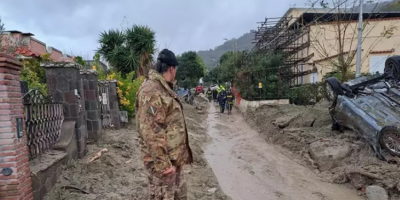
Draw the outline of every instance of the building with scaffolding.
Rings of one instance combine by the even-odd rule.
[[[355,71],[355,53],[357,49],[357,37],[358,13],[343,10],[327,8],[323,9],[307,8],[290,8],[282,17],[276,18],[266,18],[260,25],[255,34],[254,46],[253,51],[264,52],[273,50],[281,52],[284,56],[284,65],[279,68],[290,70],[281,70],[285,72],[279,74],[281,79],[289,82],[289,85],[293,87],[307,83],[313,83],[321,81],[324,75],[329,72],[334,71],[338,65],[343,64],[349,65],[351,71]],[[400,41],[394,39],[394,37],[400,36],[400,24],[400,12],[389,12],[381,13],[364,13],[363,17],[365,22],[364,28],[362,52],[362,72],[373,72],[377,71],[382,72],[385,58],[390,55],[396,53],[400,54]]]

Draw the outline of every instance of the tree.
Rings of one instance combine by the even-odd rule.
[[[204,78],[204,82],[209,82],[216,83],[220,82],[219,76],[220,74],[220,70],[221,70],[220,66],[218,66],[213,68],[206,74],[206,76]]]
[[[185,88],[190,88],[196,86],[200,78],[204,77],[205,73],[204,66],[204,64],[197,54],[193,51],[188,51],[177,57],[179,63],[179,67],[177,71],[176,78],[178,82],[178,85]]]
[[[128,44],[133,50],[137,55],[139,58],[139,71],[138,69],[139,76],[143,76],[150,68],[151,62],[153,59],[152,55],[154,54],[155,50],[155,32],[150,29],[150,28],[146,26],[142,26],[134,25],[132,28],[127,30],[126,33],[127,40]]]
[[[287,73],[287,71],[280,71],[279,67],[283,65],[284,58],[282,53],[273,51],[263,52],[258,52],[256,51],[249,54],[247,59],[251,59],[247,66],[244,66],[238,69],[235,82],[236,88],[241,94],[243,98],[249,99],[272,98],[277,98],[285,96],[288,90],[288,85],[281,82],[278,77],[279,73]],[[258,85],[261,81],[263,87],[259,90]],[[240,61],[242,64],[244,63]]]
[[[197,54],[196,55],[196,62],[200,64],[203,71],[203,76],[207,75],[206,74],[206,67],[205,63],[204,63],[202,58]]]
[[[220,67],[220,72],[219,77],[222,82],[236,82],[237,77],[237,73],[239,72],[242,67],[242,57],[245,55],[244,52],[233,52],[229,51],[222,55],[219,61]]]
[[[236,82],[238,78],[237,74],[243,66],[242,59],[243,61],[245,54],[246,56],[245,52],[234,52],[230,51],[225,53],[220,57],[219,63],[218,61],[218,66],[210,70],[207,74],[205,78],[206,83],[207,82],[215,82],[213,83],[222,82]]]
[[[315,50],[316,54],[315,60],[326,60],[326,62],[318,63],[321,67],[339,71],[342,75],[341,81],[345,81],[349,79],[353,73],[352,69],[355,65],[356,60],[358,32],[358,22],[357,20],[358,14],[355,9],[359,1],[355,0],[350,1],[346,0],[333,0],[331,4],[333,5],[335,11],[332,11],[332,22],[328,23],[318,20],[314,22],[312,31],[310,31],[310,37],[311,47]],[[393,31],[398,28],[393,23],[387,26],[378,25],[382,22],[378,20],[370,20],[373,18],[382,17],[382,15],[377,14],[379,4],[375,3],[375,6],[366,19],[364,16],[363,27],[363,37],[362,41],[363,45],[363,51],[366,52],[362,58],[361,64],[365,62],[370,51],[379,44],[393,35]],[[320,5],[328,9],[328,2]],[[379,27],[379,35],[373,35],[373,31],[376,33]],[[393,48],[397,44],[393,44]],[[384,49],[388,49],[387,45]]]
[[[221,65],[232,56],[233,56],[233,52],[231,51],[229,51],[225,53],[220,57],[219,62],[220,66]]]
[[[132,27],[124,30],[112,29],[107,31],[103,31],[100,35],[99,44],[100,42],[100,47],[97,52],[106,59],[113,68],[124,75],[125,75],[132,71],[137,71],[139,76],[143,76],[144,71],[149,69],[152,59],[152,55],[155,50],[155,33],[151,29],[146,26],[133,25]]]
[[[86,65],[88,64],[83,60],[84,59],[80,56],[76,56],[75,58],[75,62],[83,66],[84,67],[88,67]]]

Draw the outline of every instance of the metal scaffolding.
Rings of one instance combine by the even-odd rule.
[[[304,24],[302,18],[284,17],[280,18],[265,18],[265,22],[258,22],[261,24],[255,34],[254,41],[255,45],[254,49],[260,53],[271,50],[283,53],[284,59],[284,65],[279,69],[290,69],[288,70],[279,70],[285,72],[278,75],[284,80],[282,81],[289,81],[290,86],[300,85],[302,76],[313,73],[315,69],[304,71],[303,68],[304,64],[313,57],[313,54],[309,55],[302,51],[310,46],[309,27]]]

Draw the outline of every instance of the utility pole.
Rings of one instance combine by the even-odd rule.
[[[359,19],[359,25],[358,29],[359,29],[357,50],[356,67],[356,78],[360,76],[361,72],[361,63],[362,39],[363,20],[363,0],[360,0]]]

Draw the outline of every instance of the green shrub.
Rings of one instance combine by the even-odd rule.
[[[50,56],[49,54],[43,54],[39,58],[35,58],[27,59],[22,61],[23,65],[21,72],[21,80],[26,81],[28,84],[28,88],[31,89],[36,89],[43,93],[41,94],[47,95],[47,87],[46,83],[45,70],[44,68],[40,66],[40,62],[43,61],[51,61]]]
[[[134,115],[135,109],[136,94],[139,88],[143,82],[144,81],[144,77],[133,79],[135,72],[133,71],[125,75],[125,78],[123,77],[121,72],[115,73],[116,72],[111,72],[111,73],[107,75],[106,80],[117,80],[117,90],[119,101],[119,103],[120,109],[128,112],[128,117],[132,117]]]
[[[298,105],[311,105],[316,103],[320,101],[323,97],[323,91],[322,93],[323,88],[323,84],[319,83],[315,83],[317,84],[305,84],[301,86],[289,89],[289,99],[291,103]]]

